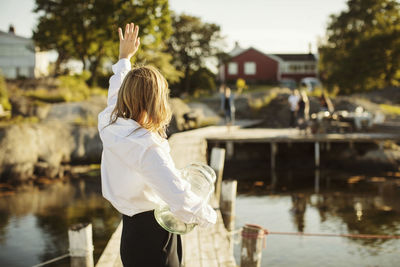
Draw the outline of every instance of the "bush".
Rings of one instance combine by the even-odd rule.
[[[49,103],[66,102],[73,102],[82,101],[86,99],[92,95],[107,95],[107,91],[100,88],[99,87],[89,88],[86,82],[89,79],[90,75],[88,72],[84,72],[79,75],[65,75],[58,77],[59,85],[57,89],[53,90],[44,89],[30,90],[25,92],[25,95],[33,99]]]
[[[4,110],[11,110],[11,105],[9,101],[8,94],[5,81],[3,76],[0,73],[0,103],[2,106]]]
[[[215,74],[210,71],[209,69],[205,68],[200,68],[200,69],[196,71],[191,75],[190,80],[191,93],[193,93],[196,91],[200,90],[211,91],[215,90],[216,86],[215,81]]]

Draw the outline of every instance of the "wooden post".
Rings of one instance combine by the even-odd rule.
[[[315,172],[314,190],[316,194],[318,194],[320,190],[320,170],[318,169],[316,169]]]
[[[221,189],[221,185],[223,174],[224,163],[225,157],[225,149],[219,148],[214,147],[211,152],[210,166],[216,173],[217,178],[216,176],[215,194],[216,200],[219,205],[220,202]]]
[[[71,267],[94,267],[93,254],[93,250],[92,229],[92,225],[88,223],[84,224],[80,223],[72,226],[68,231],[69,243],[69,251],[71,259]]]
[[[329,152],[331,150],[331,146],[330,142],[327,142],[326,145],[326,150]]]
[[[227,159],[231,159],[233,157],[234,153],[234,145],[233,141],[227,141],[226,144],[226,157]]]
[[[276,160],[277,148],[277,144],[273,142],[271,142],[271,170],[275,170],[276,166]]]
[[[318,169],[320,166],[320,147],[319,142],[315,142],[314,148],[315,152],[314,150],[315,154],[315,165]]]
[[[261,267],[261,262],[262,251],[265,235],[265,231],[261,226],[255,225],[247,224],[243,227],[242,234],[241,259],[240,264],[241,267]]]
[[[227,180],[222,182],[222,191],[220,204],[220,208],[222,216],[225,226],[228,231],[233,231],[234,229],[235,217],[235,204],[237,188],[237,181],[235,180]]]
[[[349,144],[349,148],[352,149],[354,148],[354,144],[353,141],[350,141]]]

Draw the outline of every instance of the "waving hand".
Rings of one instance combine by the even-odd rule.
[[[120,41],[119,52],[119,57],[120,59],[124,58],[129,59],[136,53],[139,47],[140,43],[140,37],[138,37],[139,30],[139,26],[133,24],[135,23],[130,23],[126,25],[125,29],[125,33],[123,34],[121,28],[118,28],[118,32]]]

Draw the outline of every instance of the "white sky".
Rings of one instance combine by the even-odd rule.
[[[239,42],[241,46],[245,48],[252,46],[268,53],[308,53],[308,44],[311,43],[313,52],[316,52],[317,38],[324,36],[328,20],[330,14],[337,13],[346,8],[346,0],[229,0],[170,0],[170,8],[179,13],[184,13],[201,17],[204,21],[221,25],[222,33],[226,38],[226,52],[233,47],[235,41]],[[10,23],[14,25],[18,35],[30,37],[36,22],[37,15],[32,12],[34,5],[34,0],[0,0],[0,30],[7,31]]]

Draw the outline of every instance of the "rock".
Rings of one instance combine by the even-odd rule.
[[[167,131],[169,136],[173,134],[184,130],[184,126],[185,120],[184,122],[183,114],[184,114],[191,111],[190,107],[180,99],[178,98],[171,98],[170,100],[170,104],[173,115],[172,119]]]
[[[79,123],[90,120],[93,123],[97,122],[97,118],[98,114],[105,108],[106,104],[106,98],[102,96],[95,96],[86,101],[78,102],[72,102],[60,103],[52,104],[50,109],[45,119],[47,121],[52,121],[56,120],[74,124]]]
[[[28,98],[28,97],[21,96],[15,97],[17,96],[10,97],[10,99],[12,107],[12,116],[16,116],[31,117],[33,116],[42,119],[46,118],[49,112],[52,105],[42,102],[34,101]]]
[[[35,175],[45,176],[48,178],[53,178],[62,175],[64,171],[62,167],[62,163],[86,163],[99,162],[101,157],[102,145],[97,131],[97,127],[81,127],[69,125],[58,121],[44,122],[34,124],[30,123],[22,123],[6,127],[0,128],[0,176],[2,181],[19,182],[23,182]]]

